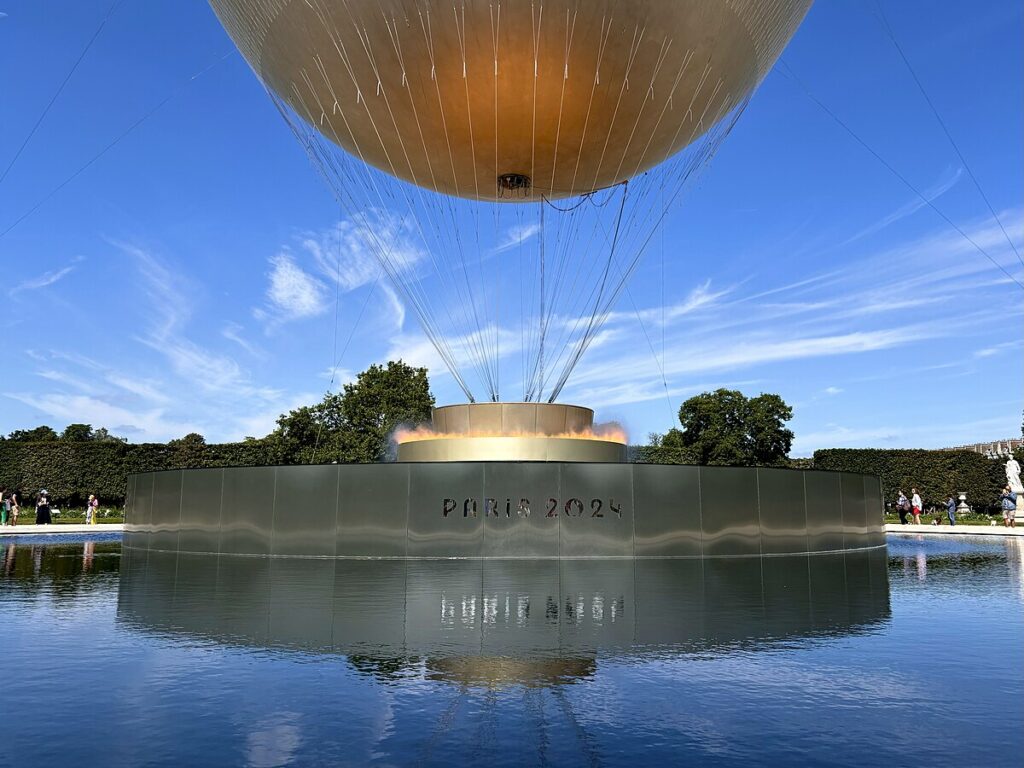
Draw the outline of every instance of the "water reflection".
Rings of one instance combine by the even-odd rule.
[[[126,551],[122,560],[117,620],[132,631],[166,634],[231,645],[344,654],[352,667],[383,682],[418,677],[471,686],[550,686],[593,677],[600,658],[638,659],[685,655],[718,655],[731,649],[758,650],[797,640],[838,637],[869,631],[890,617],[886,552],[855,552],[836,555],[707,560],[521,561],[347,561],[271,559]]]
[[[40,536],[18,543],[13,536],[0,539],[0,574],[12,584],[21,586],[26,595],[29,588],[36,592],[47,590],[56,595],[75,595],[110,587],[103,578],[82,578],[83,573],[99,577],[116,575],[119,569],[121,545],[118,537],[104,537],[77,543],[60,543],[47,536]]]

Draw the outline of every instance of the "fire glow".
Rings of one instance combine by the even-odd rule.
[[[592,440],[617,443],[624,445],[628,444],[628,437],[624,429],[617,424],[596,425],[593,429],[551,434],[547,433],[522,431],[512,432],[490,431],[438,432],[426,426],[411,428],[399,427],[394,434],[395,443],[400,444],[418,441],[469,438],[550,438],[584,440]]]

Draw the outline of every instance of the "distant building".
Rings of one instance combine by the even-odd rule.
[[[948,451],[957,450],[967,450],[982,454],[990,458],[1007,458],[1016,450],[1024,447],[1024,440],[1020,439],[1006,439],[998,441],[958,446],[940,449]]]

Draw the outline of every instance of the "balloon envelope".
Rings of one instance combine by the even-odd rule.
[[[437,192],[478,200],[522,200],[573,197],[620,183],[657,165],[697,139],[751,94],[799,25],[812,0],[463,0],[210,0],[217,14],[255,71],[273,92],[323,135],[364,162],[401,179]]]

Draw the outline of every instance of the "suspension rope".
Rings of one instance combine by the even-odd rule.
[[[780,59],[781,67],[780,71],[799,87],[802,92],[884,167],[926,205],[931,209],[1006,276],[1010,280],[1024,291],[1024,285],[1001,264],[943,212],[925,195],[891,164],[869,145],[846,123],[835,113],[814,95],[804,83],[792,70],[784,59]]]
[[[1024,267],[1024,259],[1007,231],[967,160],[952,135],[945,121],[942,117],[896,37],[879,0],[875,0],[876,14],[880,21],[881,25],[903,62],[921,94],[967,173],[973,184],[1018,260]]]
[[[0,175],[0,183],[1,185],[26,148],[51,109],[110,19],[124,0],[115,0],[106,13],[67,73],[3,171]]]

